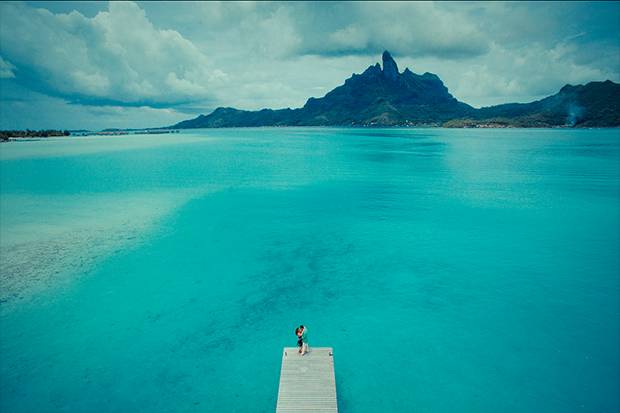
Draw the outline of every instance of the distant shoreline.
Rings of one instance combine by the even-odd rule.
[[[415,126],[407,125],[379,126],[365,126],[313,125],[305,126],[301,125],[291,126],[246,126],[224,127],[188,128],[174,129],[138,129],[116,130],[90,131],[83,130],[75,131],[33,131],[29,130],[21,131],[0,131],[0,142],[16,142],[39,141],[50,138],[61,137],[111,136],[121,136],[143,134],[155,135],[164,134],[177,134],[183,131],[200,130],[247,129],[265,129],[302,128],[325,129],[331,128],[346,129],[450,129],[512,129],[535,130],[546,129],[553,130],[558,129],[567,130],[620,129],[620,126],[601,126],[595,127],[560,125],[556,126],[543,126],[521,127],[510,125],[502,125],[482,124],[480,125],[438,126],[434,125],[419,125]],[[52,132],[51,134],[39,133],[40,132]]]
[[[108,129],[100,131],[78,130],[40,130],[38,131],[26,129],[27,130],[0,130],[0,142],[41,140],[49,138],[59,137],[80,136],[115,136],[139,134],[168,134],[179,133],[179,130],[169,129]]]
[[[28,129],[24,130],[0,130],[0,141],[8,141],[13,138],[23,139],[38,138],[59,137],[66,136],[70,136],[70,132],[66,130],[55,130],[51,129],[43,130],[31,130]]]

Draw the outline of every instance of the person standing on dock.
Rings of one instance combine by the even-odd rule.
[[[302,338],[302,333],[300,327],[297,327],[295,331],[296,336],[298,340],[297,343],[298,349],[298,353],[301,353],[302,351],[302,343],[303,345]]]
[[[308,339],[307,328],[302,325],[301,324],[299,328],[301,332],[301,342],[302,340],[301,352],[300,352],[302,356],[306,353],[308,353]]]

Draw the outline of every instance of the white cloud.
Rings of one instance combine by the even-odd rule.
[[[581,84],[596,80],[603,80],[614,75],[587,65],[579,65],[572,60],[573,54],[567,50],[573,47],[563,44],[559,44],[552,48],[548,48],[540,44],[533,44],[516,49],[508,49],[500,45],[493,44],[488,56],[480,61],[471,63],[466,71],[462,73],[455,85],[455,92],[469,97],[469,101],[480,101],[483,105],[505,103],[517,100],[528,101],[545,97],[558,92],[561,87],[568,83],[575,84]]]
[[[54,14],[44,9],[33,9],[23,4],[5,3],[1,5],[2,23],[0,33],[2,53],[19,68],[25,68],[32,78],[23,81],[33,83],[37,89],[46,93],[86,101],[108,101],[123,104],[175,104],[209,97],[209,89],[221,82],[222,76],[210,76],[214,69],[206,55],[191,42],[175,31],[157,29],[146,17],[144,11],[133,2],[110,2],[108,11],[98,13],[94,18],[88,18],[75,11],[68,14]]]
[[[387,2],[383,3],[363,2],[332,6],[332,12],[339,15],[326,24],[322,31],[314,31],[312,24],[300,24],[299,29],[303,35],[304,43],[300,45],[299,52],[315,54],[377,54],[387,49],[399,55],[457,58],[484,54],[488,48],[488,39],[484,34],[472,21],[465,19],[463,15],[444,8],[441,4],[429,2]],[[315,20],[321,17],[316,15]]]
[[[468,59],[457,65],[446,64],[437,58],[412,59],[408,58],[402,60],[402,65],[409,65],[417,72],[429,71],[438,74],[455,97],[477,107],[513,102],[529,102],[557,93],[561,87],[568,83],[573,84],[583,84],[594,80],[617,79],[618,74],[611,71],[584,64],[577,63],[574,58],[575,46],[562,43],[550,48],[538,42],[517,48],[509,47],[493,42],[487,55],[472,59]]]

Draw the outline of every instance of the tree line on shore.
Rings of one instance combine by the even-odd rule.
[[[0,130],[0,140],[6,141],[10,138],[19,138],[42,137],[46,137],[69,136],[70,132],[66,130],[32,130],[28,129],[26,130]]]

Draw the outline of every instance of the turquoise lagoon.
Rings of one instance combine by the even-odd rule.
[[[260,129],[195,130],[172,135],[66,138],[0,144],[0,246],[2,278],[0,317],[0,412],[274,412],[282,346],[295,345],[294,327],[302,322],[309,327],[310,346],[334,346],[340,412],[617,412],[620,408],[620,232],[620,132],[616,130],[488,130],[270,128]]]

